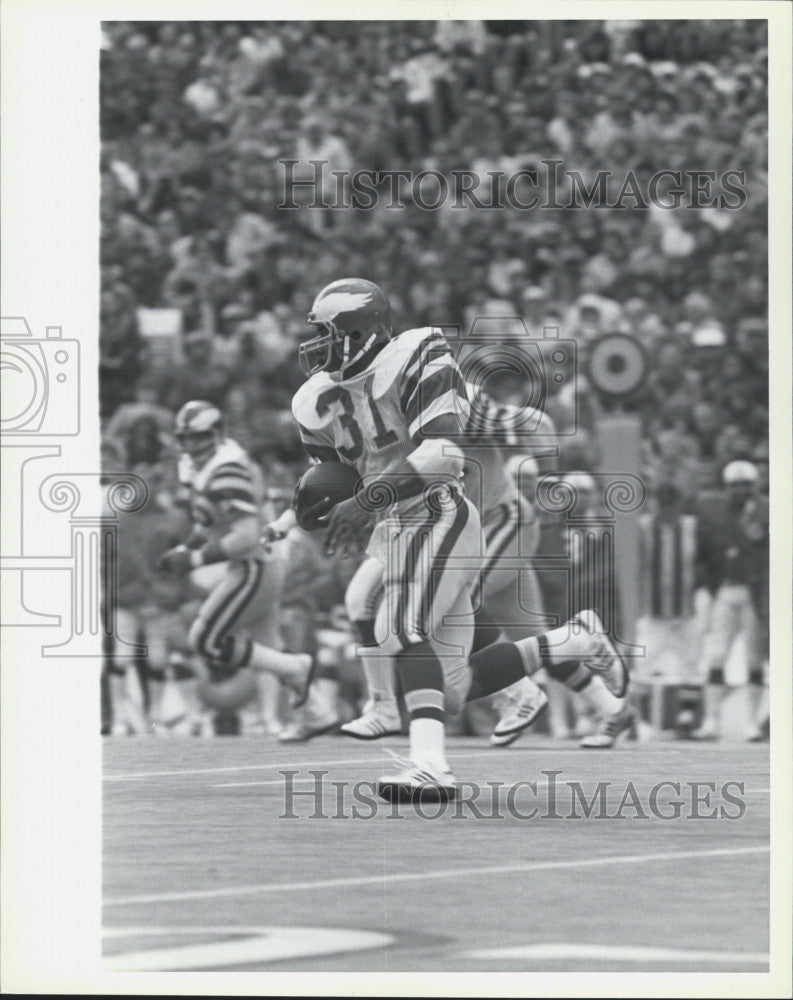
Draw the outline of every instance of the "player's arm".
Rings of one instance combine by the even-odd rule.
[[[297,425],[301,442],[311,464],[323,462],[342,462],[332,442],[332,438],[321,431],[310,430],[298,421]],[[284,510],[277,518],[265,526],[260,539],[263,545],[268,546],[277,541],[285,539],[288,534],[298,523],[296,505],[300,481],[299,479],[294,491],[291,505]],[[305,512],[307,518],[323,509],[324,505],[318,505],[316,511],[312,508]]]
[[[361,531],[372,514],[396,502],[417,496],[433,486],[446,485],[459,481],[464,466],[464,454],[457,441],[468,418],[468,401],[462,375],[443,338],[439,335],[418,346],[415,358],[408,361],[397,384],[400,406],[414,448],[399,466],[382,475],[364,480],[356,496],[337,504],[327,516],[329,531],[326,548],[332,552],[341,533]]]
[[[460,432],[457,417],[444,413],[427,422],[420,441],[404,462],[388,473],[363,481],[356,495],[335,505],[320,521],[327,524],[329,529],[325,545],[326,552],[332,555],[346,538],[358,538],[376,513],[389,507],[394,503],[417,496],[430,489],[458,482],[463,470],[464,456],[462,449],[452,438]]]
[[[207,496],[222,514],[228,525],[228,531],[217,540],[207,540],[199,526],[195,526],[186,542],[165,553],[160,564],[163,570],[176,574],[184,573],[202,566],[226,561],[240,557],[257,545],[260,533],[259,507],[251,474],[245,467],[232,465],[219,472],[207,486]]]

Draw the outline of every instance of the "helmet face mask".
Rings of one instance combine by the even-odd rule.
[[[182,452],[188,455],[195,465],[200,466],[204,464],[213,456],[223,437],[221,412],[211,403],[200,401],[192,401],[185,404],[176,415],[174,436]]]
[[[302,371],[308,376],[326,370],[336,381],[345,378],[350,368],[364,366],[369,355],[374,349],[390,340],[392,329],[391,309],[387,299],[379,287],[362,279],[341,279],[324,288],[317,296],[306,320],[319,331],[317,336],[299,345],[299,359]]]

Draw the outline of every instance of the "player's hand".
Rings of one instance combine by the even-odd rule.
[[[158,562],[158,571],[174,576],[182,576],[188,573],[192,568],[191,554],[189,549],[184,545],[180,545],[165,552]]]
[[[344,557],[363,548],[363,533],[370,523],[372,515],[360,505],[356,496],[337,503],[330,512],[319,520],[329,528],[324,547],[325,553],[330,556],[340,552]]]
[[[260,540],[261,544],[268,552],[273,543],[287,538],[287,533],[277,528],[272,524],[267,524],[263,530]]]

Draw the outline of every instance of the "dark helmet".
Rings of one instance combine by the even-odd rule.
[[[182,451],[188,454],[194,462],[202,463],[207,461],[215,452],[223,437],[223,421],[221,411],[210,402],[196,400],[185,403],[177,414],[175,420],[174,435]]]
[[[319,335],[301,344],[299,348],[300,366],[307,376],[323,370],[335,373],[341,380],[352,366],[375,354],[378,348],[392,338],[392,317],[390,305],[384,293],[377,285],[360,278],[339,279],[327,286],[317,295],[306,321],[321,331]]]

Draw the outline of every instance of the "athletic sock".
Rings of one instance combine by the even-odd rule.
[[[569,661],[579,661],[585,659],[590,653],[592,646],[592,640],[589,634],[583,627],[567,622],[562,626],[536,637],[519,640],[515,643],[522,657],[526,674],[531,675],[542,667],[560,666]]]
[[[364,619],[351,622],[358,641],[357,652],[360,658],[367,686],[368,696],[372,701],[396,704],[397,698],[394,685],[394,665],[392,659],[380,650],[375,638],[373,619]]]
[[[401,683],[405,704],[410,716],[410,758],[414,763],[428,765],[442,769],[448,769],[445,756],[445,726],[443,670],[437,656],[427,642],[423,642],[396,656],[395,665]]]
[[[473,676],[466,702],[474,701],[495,693],[517,682],[529,672],[525,667],[524,656],[517,644],[509,642],[498,642],[472,655],[469,660]]]
[[[410,749],[410,759],[419,766],[427,766],[435,770],[449,770],[445,752],[445,727],[443,722],[437,719],[424,716],[411,717],[409,727]]]
[[[359,650],[360,657],[368,689],[369,698],[376,702],[383,702],[396,704],[397,699],[394,687],[394,667],[391,658],[376,649],[372,649],[370,653]]]

